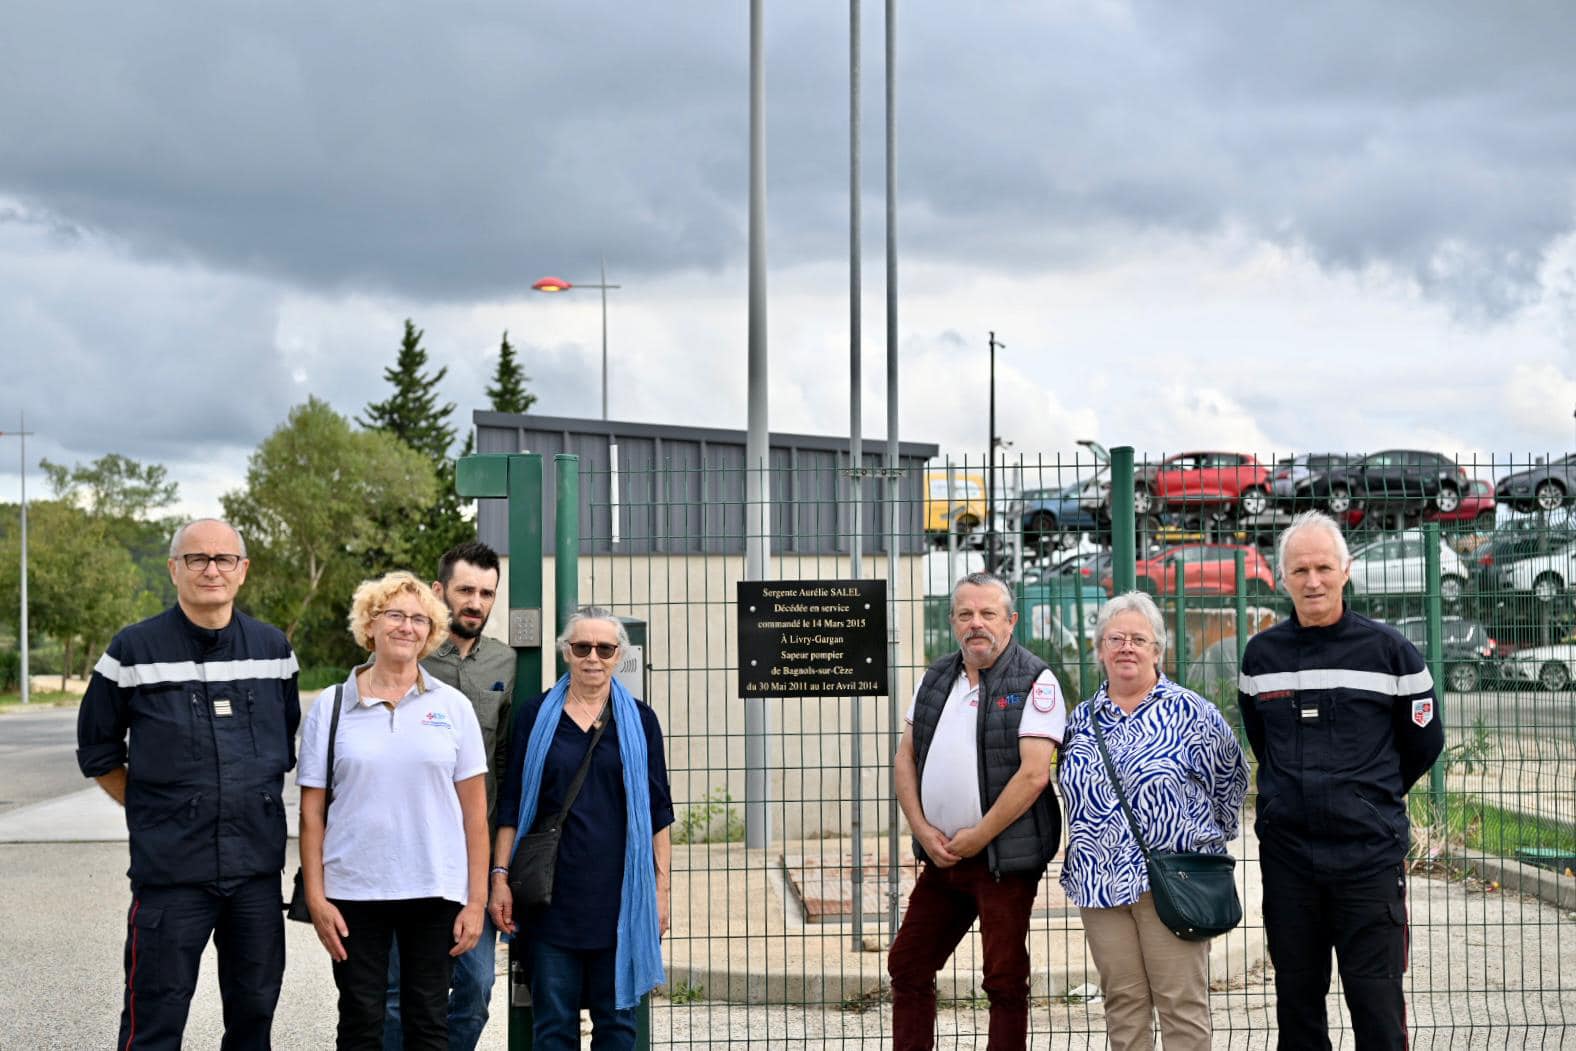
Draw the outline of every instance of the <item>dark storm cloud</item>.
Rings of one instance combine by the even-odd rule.
[[[29,5],[0,38],[0,93],[29,103],[0,109],[0,191],[121,238],[137,252],[284,278],[315,290],[366,289],[457,300],[507,294],[547,271],[585,281],[602,253],[620,275],[736,265],[745,248],[748,17],[744,5],[263,5],[235,2],[197,5]],[[1063,269],[1121,253],[1148,231],[1209,235],[1231,228],[1300,248],[1331,269],[1393,268],[1466,315],[1501,316],[1531,296],[1547,244],[1572,226],[1576,109],[1566,50],[1576,25],[1570,4],[1135,5],[899,5],[901,241],[909,256],[1015,270]],[[842,4],[767,5],[771,259],[773,265],[836,257],[847,249],[847,12]],[[878,244],[881,177],[880,4],[865,4],[865,161],[870,244]]]

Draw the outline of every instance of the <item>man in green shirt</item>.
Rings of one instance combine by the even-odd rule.
[[[498,778],[507,771],[511,733],[510,720],[517,654],[510,646],[482,634],[495,602],[500,578],[500,556],[485,544],[475,540],[455,546],[443,555],[433,590],[452,612],[448,639],[421,664],[435,678],[459,690],[470,700],[481,728],[489,764],[485,779],[490,830],[497,827],[495,808]],[[450,1051],[473,1051],[488,1018],[488,1007],[495,974],[496,930],[489,919],[475,948],[456,959],[451,982],[448,1023]],[[389,998],[383,1051],[402,1051],[398,1001],[398,955],[391,952]]]

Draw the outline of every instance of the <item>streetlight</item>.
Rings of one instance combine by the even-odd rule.
[[[23,704],[30,703],[29,636],[28,611],[28,558],[26,476],[26,437],[32,433],[25,430],[25,413],[19,417],[19,430],[10,433],[20,439],[19,464],[21,484],[20,506],[20,611],[18,627],[18,637],[20,664],[20,699]],[[0,437],[7,436],[6,432],[0,431]]]
[[[594,288],[601,290],[602,322],[601,401],[601,418],[605,421],[609,418],[608,409],[608,363],[607,340],[607,303],[606,290],[611,289],[619,289],[619,285],[611,285],[606,282],[605,259],[601,259],[601,282],[597,284],[574,284],[561,278],[552,276],[544,277],[535,282],[532,287],[539,292],[554,293],[571,291],[575,288]]]

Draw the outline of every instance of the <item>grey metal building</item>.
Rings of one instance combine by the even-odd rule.
[[[478,453],[536,452],[544,455],[546,522],[556,514],[552,456],[562,453],[579,455],[581,475],[581,532],[586,553],[651,554],[743,554],[745,541],[745,431],[474,411]],[[772,433],[769,450],[772,549],[775,553],[846,554],[852,530],[848,438]],[[901,554],[923,552],[923,465],[939,452],[935,444],[904,442],[899,444],[901,478],[898,532]],[[886,441],[864,440],[861,530],[865,553],[885,553],[888,543],[879,470],[884,467]],[[508,539],[503,501],[482,500],[477,514],[480,539],[507,555]],[[545,528],[544,551],[553,553],[553,531]]]

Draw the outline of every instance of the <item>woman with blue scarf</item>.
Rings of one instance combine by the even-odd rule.
[[[532,972],[530,983],[534,1015],[533,1046],[539,1051],[579,1049],[579,1009],[590,1009],[595,1049],[633,1049],[636,1038],[635,1009],[641,997],[664,980],[660,941],[669,926],[672,809],[660,726],[655,713],[613,678],[613,670],[630,641],[620,621],[604,608],[584,608],[570,618],[556,642],[569,670],[550,691],[515,712],[510,768],[500,783],[489,911],[498,930],[524,937]],[[562,826],[556,871],[573,876],[556,883],[550,904],[516,916],[507,870],[519,841],[540,815],[556,816],[588,751],[594,745],[587,774]]]

